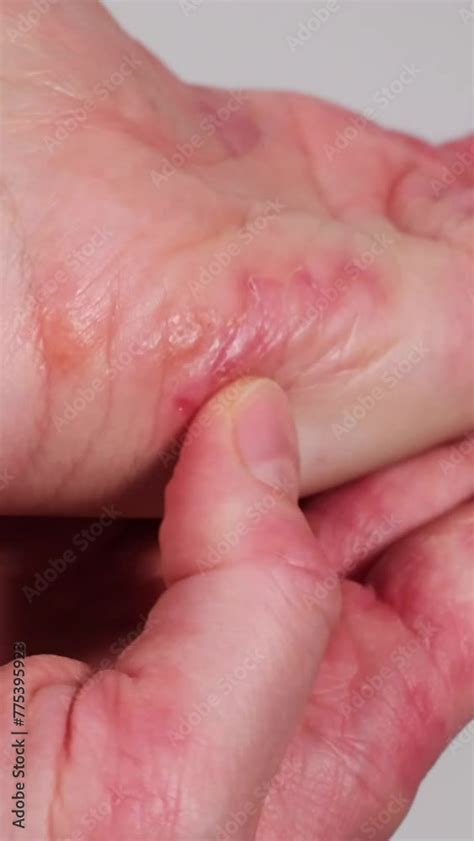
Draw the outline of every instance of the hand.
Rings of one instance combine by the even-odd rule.
[[[160,538],[162,553],[158,569],[168,588],[152,610],[144,633],[120,654],[114,666],[97,672],[76,660],[41,655],[27,660],[28,713],[28,841],[185,841],[287,841],[347,841],[366,836],[369,825],[377,840],[387,839],[403,817],[420,780],[445,744],[468,719],[472,703],[471,671],[472,605],[472,505],[462,504],[472,493],[472,445],[462,459],[452,446],[307,502],[305,517],[296,504],[298,480],[295,439],[286,400],[274,384],[253,380],[228,387],[200,412],[191,427],[169,489]],[[90,616],[89,599],[75,587],[76,615]],[[10,748],[2,760],[2,790],[11,783]],[[2,695],[11,689],[11,666],[1,669]],[[6,814],[0,825],[6,841],[16,837]],[[10,731],[8,704],[2,708],[1,732]],[[340,585],[337,573],[353,575]],[[406,487],[411,490],[412,506],[406,504]]]
[[[149,516],[160,512],[160,492],[178,450],[177,438],[201,404],[223,384],[244,374],[269,375],[286,389],[294,411],[302,457],[302,489],[305,494],[332,486],[469,431],[472,427],[472,139],[438,148],[377,127],[345,111],[304,96],[255,92],[226,92],[183,84],[121,30],[96,2],[52,3],[37,25],[19,32],[18,17],[29,9],[29,0],[5,0],[2,6],[4,53],[2,164],[5,168],[3,214],[5,272],[2,300],[2,338],[0,498],[1,513],[98,514],[111,503],[128,515]],[[341,132],[354,138],[341,151]]]

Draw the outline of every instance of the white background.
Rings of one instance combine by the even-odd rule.
[[[404,64],[415,65],[420,71],[413,82],[376,116],[382,124],[417,134],[432,141],[446,140],[473,130],[473,45],[474,5],[467,0],[346,0],[306,42],[292,50],[288,38],[297,34],[299,23],[307,21],[315,9],[323,9],[326,4],[295,1],[254,0],[244,3],[237,0],[195,0],[195,10],[186,15],[181,7],[192,0],[106,0],[106,5],[127,30],[153,50],[181,76],[194,82],[235,87],[279,88],[313,93],[360,111],[371,102],[376,91],[397,78]],[[413,809],[394,837],[398,841],[471,841],[473,834],[472,792],[474,777],[474,726],[470,727],[450,746],[421,787]]]

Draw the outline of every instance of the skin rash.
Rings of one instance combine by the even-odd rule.
[[[435,450],[433,445],[472,428],[472,201],[471,138],[438,147],[377,128],[366,119],[304,96],[207,90],[182,83],[119,30],[97,3],[57,2],[34,27],[4,38],[2,97],[6,120],[2,153],[7,270],[2,291],[2,327],[0,503],[2,513],[90,513],[93,521],[26,519],[18,542],[18,519],[1,517],[4,584],[28,629],[28,679],[28,772],[42,783],[27,788],[28,827],[40,838],[84,841],[178,840],[243,831],[261,841],[370,838],[385,841],[400,823],[425,773],[472,712],[472,522],[471,439]],[[241,382],[216,395],[206,419],[198,406],[226,381],[263,372],[283,384],[295,419],[301,462],[301,493],[320,491],[301,513],[294,485],[291,505],[243,473],[228,422]],[[157,515],[163,483],[179,451],[175,441],[194,417],[171,480],[158,551],[154,524],[122,519],[122,515]],[[325,489],[430,447],[430,452],[329,492]],[[7,28],[30,10],[30,0],[4,0]],[[3,802],[11,798],[11,746],[0,759]],[[3,695],[11,690],[11,664],[0,670]],[[2,837],[17,837],[8,814],[2,821]],[[1,704],[2,731],[11,729],[10,708]],[[8,614],[10,639],[17,639],[18,619]],[[320,648],[340,608],[325,654]],[[41,583],[42,592],[19,591],[23,585]]]
[[[184,84],[120,30],[98,6],[93,5],[94,26],[71,4],[57,3],[28,35],[35,53],[7,37],[5,55],[4,223],[7,261],[2,312],[0,397],[8,409],[0,418],[2,486],[0,508],[5,513],[94,514],[112,502],[127,515],[153,516],[161,510],[162,492],[184,431],[200,406],[221,386],[241,376],[265,374],[279,382],[290,396],[302,455],[301,492],[308,495],[467,432],[472,426],[472,378],[467,358],[472,336],[472,137],[440,148],[378,127],[365,118],[308,97],[292,94],[217,90]],[[18,120],[18,102],[29,115],[34,100],[34,115]],[[350,125],[350,142],[340,143]]]

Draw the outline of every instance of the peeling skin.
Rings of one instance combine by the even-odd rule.
[[[461,505],[472,493],[471,444],[425,455],[418,465],[400,460],[458,436],[472,426],[472,206],[465,192],[473,183],[467,168],[453,187],[435,197],[427,187],[433,172],[453,168],[465,141],[438,149],[363,122],[351,147],[332,162],[324,151],[354,115],[308,97],[255,92],[158,185],[150,175],[225,107],[229,94],[184,85],[125,36],[96,2],[59,2],[16,44],[5,38],[2,102],[6,115],[2,160],[9,195],[7,264],[1,317],[8,325],[26,303],[21,333],[2,339],[0,494],[1,512],[72,514],[68,527],[29,521],[23,547],[18,547],[18,522],[2,540],[6,583],[22,601],[27,627],[40,629],[36,651],[70,655],[73,637],[83,654],[89,648],[74,612],[86,603],[91,643],[97,616],[105,650],[95,652],[98,673],[75,660],[45,655],[28,658],[29,762],[43,783],[28,790],[29,828],[42,840],[86,836],[88,841],[209,838],[223,815],[236,814],[257,763],[269,758],[258,841],[355,838],[381,816],[394,794],[400,801],[381,834],[394,832],[426,771],[472,712],[472,505]],[[301,532],[291,530],[283,499],[241,532],[233,529],[261,502],[262,489],[235,459],[229,417],[191,429],[169,491],[159,560],[152,526],[142,543],[123,520],[30,606],[19,591],[20,567],[42,575],[66,548],[76,547],[78,514],[91,513],[90,533],[105,503],[121,514],[156,517],[165,476],[162,454],[207,397],[228,379],[264,372],[285,386],[296,423],[302,468],[301,491],[318,493],[309,520],[320,540],[316,544],[296,505]],[[327,629],[328,609],[307,633],[298,625],[337,588],[338,573],[350,571],[356,579],[342,582],[340,619],[305,708],[290,718],[283,691],[316,663],[312,646]],[[42,135],[117,69],[129,51],[140,58],[136,71],[50,157]],[[206,711],[223,675],[241,674],[242,655],[257,638],[264,644],[265,662],[228,694],[215,716]],[[76,272],[67,259],[105,219],[112,235]],[[265,791],[275,769],[275,737],[300,719],[276,790]],[[376,401],[372,393],[418,344],[427,352]],[[362,398],[364,411],[349,433],[338,439],[332,429]],[[30,12],[31,0],[4,0],[9,18]],[[131,623],[136,582],[146,598],[139,624]],[[193,721],[197,709],[199,721],[176,746],[169,732]],[[221,254],[233,257],[202,283],[203,272]],[[350,486],[347,481],[390,462],[396,466]],[[50,617],[66,615],[76,634],[61,633]],[[219,546],[220,570],[198,575]],[[11,691],[11,665],[0,671],[3,692]],[[161,598],[160,567],[168,582],[182,579]],[[47,282],[65,264],[67,269],[56,289]],[[269,217],[263,209],[277,199],[282,206]],[[90,598],[99,577],[102,598]],[[159,597],[142,634],[143,618]],[[396,519],[381,527],[386,511]],[[11,838],[11,820],[0,835]],[[344,483],[337,495],[326,489]]]
[[[166,319],[163,354],[168,360],[171,415],[169,422],[178,434],[177,425],[190,420],[194,411],[225,383],[246,375],[273,376],[286,389],[307,387],[342,372],[353,371],[370,359],[370,345],[364,347],[359,338],[360,331],[368,331],[375,318],[382,319],[388,328],[390,321],[387,294],[378,275],[372,270],[351,271],[353,265],[347,254],[327,255],[326,261],[313,270],[300,264],[285,277],[262,276],[244,271],[225,290],[231,305],[223,313],[194,304],[191,311],[185,308]],[[288,364],[293,355],[298,364]],[[315,330],[318,351],[315,355]],[[178,412],[173,419],[173,405]]]
[[[2,499],[7,512],[43,513],[64,506],[64,513],[95,513],[112,497],[131,515],[157,514],[165,479],[161,458],[200,406],[220,385],[242,375],[264,374],[278,380],[288,392],[296,420],[303,464],[302,493],[313,493],[467,432],[473,424],[467,349],[472,338],[472,167],[466,166],[453,185],[434,196],[430,180],[459,170],[457,155],[472,156],[472,138],[438,148],[361,120],[349,149],[327,154],[356,115],[310,97],[284,93],[218,91],[182,83],[143,49],[129,41],[100,7],[59,3],[34,31],[31,51],[7,43],[3,96],[6,129],[2,160],[5,169],[8,267],[4,322],[14,324],[17,312],[26,311],[22,348],[7,332],[0,351],[9,364],[4,380],[9,409],[0,431],[8,455],[5,467],[14,477]],[[332,430],[343,416],[420,343],[430,352],[346,437],[337,440]],[[91,97],[94,105],[84,122],[51,149],[44,143],[60,120]],[[78,267],[70,259],[102,223],[111,231],[106,241]],[[96,85],[112,76],[128,54],[137,62],[123,83],[102,99]]]

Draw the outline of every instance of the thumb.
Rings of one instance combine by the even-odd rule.
[[[160,765],[179,762],[180,802],[189,806],[181,811],[173,839],[248,841],[254,837],[261,804],[307,702],[338,608],[338,587],[324,588],[319,582],[324,573],[313,536],[297,504],[297,456],[295,435],[285,395],[274,383],[262,379],[238,382],[220,393],[202,410],[191,427],[167,495],[161,538],[164,576],[169,588],[153,611],[144,635],[121,656],[118,667],[147,681],[147,698],[158,712],[173,710],[168,740],[160,739]],[[163,744],[171,753],[166,759]]]

